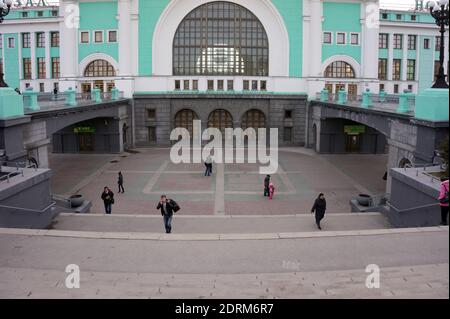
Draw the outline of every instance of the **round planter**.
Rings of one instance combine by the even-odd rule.
[[[82,195],[75,195],[71,196],[69,200],[70,200],[71,206],[72,208],[76,208],[82,206],[84,199]]]
[[[372,199],[370,195],[363,194],[359,194],[361,195],[358,195],[357,200],[359,205],[367,207],[370,205],[371,199]]]

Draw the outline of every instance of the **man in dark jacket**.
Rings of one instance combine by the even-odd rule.
[[[320,231],[321,230],[322,230],[321,226],[321,222],[325,216],[325,214],[327,207],[325,196],[322,192],[317,199],[316,199],[313,207],[311,213],[315,213],[316,223]]]
[[[264,196],[266,197],[270,195],[270,191],[269,188],[271,180],[271,176],[269,175],[267,175],[264,181]]]
[[[112,213],[112,206],[114,203],[114,193],[107,187],[105,187],[103,192],[101,196],[102,201],[103,200],[105,208],[105,212],[108,216],[109,215]]]
[[[161,214],[164,218],[164,223],[167,235],[168,234],[170,234],[172,230],[172,226],[171,225],[173,217],[174,212],[174,208],[173,203],[170,199],[168,199],[166,195],[162,195],[159,203],[157,209],[161,211]]]
[[[124,180],[122,172],[119,172],[118,175],[118,183],[119,193],[125,193],[124,186],[123,187],[124,183]]]

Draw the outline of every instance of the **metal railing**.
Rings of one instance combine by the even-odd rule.
[[[439,183],[441,183],[441,179],[438,177],[431,174],[426,171],[427,168],[431,167],[435,167],[438,165],[434,164],[406,164],[404,167],[405,172],[408,168],[412,169],[410,168],[416,169],[416,177],[419,177],[419,174],[422,174],[430,178],[430,182],[433,183],[436,181]]]
[[[402,213],[409,212],[421,209],[426,209],[430,208],[439,207],[439,203],[436,203],[419,206],[414,207],[405,209],[400,209],[398,208],[390,202],[388,201],[385,203],[391,208],[392,208],[398,212]]]
[[[53,208],[56,204],[57,203],[53,202],[45,208],[41,210],[37,210],[20,207],[10,206],[4,205],[0,205],[0,208],[4,209],[15,210],[23,212],[26,212],[40,214],[44,213]]]

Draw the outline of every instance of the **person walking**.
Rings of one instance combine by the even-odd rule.
[[[275,187],[273,183],[270,183],[269,186],[269,199],[272,200],[273,200],[273,198],[275,191]]]
[[[122,172],[119,172],[118,175],[118,183],[119,193],[125,193],[124,186],[123,187],[124,183],[124,180]]]
[[[212,158],[209,154],[205,161],[205,176],[211,176],[212,172]]]
[[[167,234],[170,234],[172,231],[172,222],[174,211],[174,202],[170,199],[168,199],[166,195],[162,195],[159,203],[156,210],[160,210],[162,215],[164,219],[164,224],[166,231]]]
[[[102,201],[103,199],[105,209],[105,213],[108,215],[112,214],[112,206],[114,203],[114,193],[107,187],[105,187],[103,192],[101,196]]]
[[[269,175],[268,174],[265,178],[264,183],[264,197],[266,197],[270,195],[270,191],[269,188],[271,180],[271,176]]]
[[[316,199],[313,207],[311,211],[312,214],[315,213],[316,223],[318,227],[319,230],[322,230],[321,223],[322,220],[324,219],[327,207],[325,196],[322,192],[317,199]]]
[[[448,225],[449,204],[449,180],[444,180],[444,178],[441,184],[439,198],[441,210],[441,225],[446,226]]]

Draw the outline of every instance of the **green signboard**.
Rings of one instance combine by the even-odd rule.
[[[363,125],[348,125],[344,127],[344,132],[351,135],[355,135],[362,134],[366,132],[366,127]]]
[[[97,128],[88,126],[86,127],[75,127],[74,129],[74,133],[78,134],[87,133],[95,133]]]

